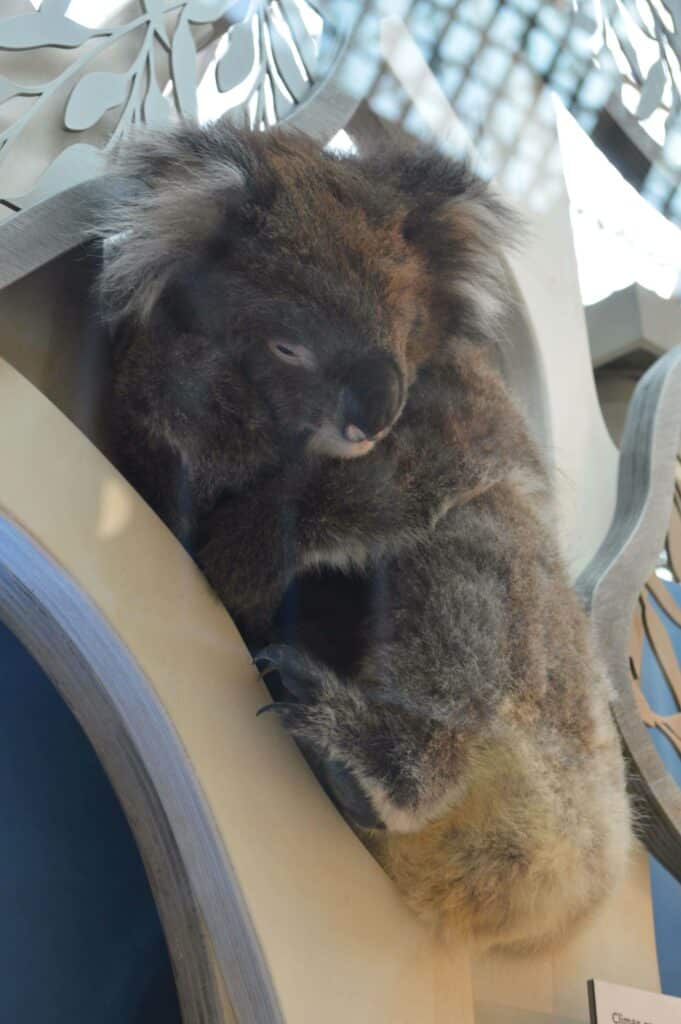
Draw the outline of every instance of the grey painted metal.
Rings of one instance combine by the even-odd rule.
[[[221,973],[238,1020],[252,1024],[277,1024],[284,1020],[234,871],[215,832],[212,816],[172,724],[149,683],[123,643],[80,589],[15,523],[0,514],[0,619],[15,633],[51,679],[89,737],[117,793],[138,842],[163,923],[175,971],[185,1024],[216,1024],[224,1020],[222,992],[213,971],[213,962]]]
[[[54,117],[53,99],[68,92],[63,112],[64,143],[70,134],[82,134],[87,141],[90,128],[108,135],[103,147],[84,140],[63,147],[22,195],[0,193],[0,203],[14,210],[27,209],[46,198],[105,171],[106,155],[133,124],[165,124],[174,116],[163,90],[171,83],[176,116],[196,118],[201,51],[225,37],[227,49],[215,64],[215,79],[219,93],[242,87],[240,98],[225,98],[225,115],[259,130],[287,120],[327,142],[345,123],[358,102],[342,95],[336,83],[337,70],[355,18],[346,11],[334,16],[331,3],[323,13],[306,0],[173,0],[143,0],[141,14],[137,5],[126,5],[116,24],[87,29],[66,16],[64,3],[45,0],[39,10],[0,19],[0,53],[56,47],[77,51],[73,60],[50,78],[37,76],[35,82],[13,81],[0,73],[0,103],[15,97],[29,97],[33,102],[15,116],[0,134],[0,164],[41,116]],[[99,66],[122,40],[131,45],[136,46],[125,68]],[[319,38],[312,37],[314,19],[319,27]]]
[[[599,649],[608,664],[618,696],[612,708],[628,754],[632,787],[640,803],[640,826],[648,848],[677,878],[681,879],[681,790],[667,771],[638,712],[633,695],[628,662],[627,642],[637,598],[658,560],[669,525],[677,459],[681,437],[681,346],[676,347],[655,363],[638,383],[628,412],[621,444],[617,502],[613,523],[596,555],[577,581],[577,589],[589,609]]]
[[[97,212],[101,211],[102,205],[123,193],[131,185],[124,178],[109,175],[86,181],[65,190],[18,214],[0,226],[0,290],[79,245],[89,237]]]

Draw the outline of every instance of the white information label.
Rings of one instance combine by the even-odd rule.
[[[595,980],[588,982],[591,1017],[591,1024],[681,1024],[681,999],[674,997]]]

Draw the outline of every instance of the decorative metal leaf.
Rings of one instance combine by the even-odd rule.
[[[89,128],[96,124],[107,110],[121,105],[127,96],[130,78],[126,75],[103,71],[96,71],[88,74],[78,81],[71,93],[65,110],[64,121],[66,128],[72,131],[81,131]]]
[[[103,165],[103,155],[96,147],[79,143],[66,148],[56,157],[38,180],[31,191],[16,201],[24,207],[40,201],[66,188],[87,180],[101,172]]]
[[[19,85],[0,75],[0,103],[14,96],[19,92],[21,87]]]
[[[227,49],[216,66],[216,79],[218,90],[223,93],[227,92],[246,81],[253,70],[255,62],[255,53],[253,35],[253,19],[251,18],[232,27],[228,34],[228,45]]]
[[[638,108],[635,116],[640,120],[644,120],[652,114],[660,104],[666,80],[664,68],[662,63],[659,59],[651,68],[641,90]]]
[[[641,688],[641,673],[644,636],[647,640],[658,671],[663,678],[667,697],[672,697],[677,709],[681,706],[681,669],[673,636],[678,638],[681,625],[681,589],[679,585],[681,562],[670,557],[672,550],[681,538],[681,506],[677,504],[678,488],[677,483],[667,538],[668,567],[673,579],[667,584],[653,572],[640,596],[630,638],[630,667],[635,698],[643,724],[661,731],[681,755],[681,712],[671,710],[672,702],[665,698],[662,713],[650,705]],[[664,621],[648,595],[653,595],[656,604],[665,614]],[[658,689],[655,697],[660,698],[661,693]]]
[[[681,32],[681,0],[664,0],[665,5],[669,11],[673,19],[675,29],[677,33]]]
[[[187,19],[181,15],[173,37],[171,51],[171,66],[176,102],[179,113],[187,117],[197,118],[197,99],[196,95],[197,81],[196,61],[197,57],[194,41]]]
[[[676,578],[681,580],[681,509],[675,503],[675,509],[676,513],[672,518],[667,538],[667,547],[670,567]]]
[[[0,49],[19,50],[52,46],[68,48],[79,46],[91,37],[92,31],[68,18],[35,12],[31,14],[12,17],[0,21]]]
[[[65,15],[69,6],[70,0],[42,0],[39,11],[41,15],[60,16]]]
[[[621,47],[637,81],[641,82],[644,76],[641,70],[636,51],[636,40],[631,38],[631,26],[626,17],[622,17],[621,22],[621,30],[617,37]]]
[[[149,67],[149,83],[143,106],[143,112],[144,122],[150,126],[159,126],[167,123],[169,119],[169,110],[167,101],[164,98],[158,84],[154,68],[150,60]]]
[[[165,0],[144,0],[144,7],[146,12],[149,16],[151,24],[158,37],[168,50],[171,46],[165,26],[164,17]]]
[[[654,31],[644,19],[641,14],[635,3],[620,7],[620,12],[625,11],[627,17],[629,17],[644,34],[650,39],[655,39]]]
[[[275,111],[279,121],[283,120],[295,105],[293,101],[282,92],[273,80],[272,88]]]
[[[197,24],[209,23],[217,20],[222,17],[228,17],[231,23],[240,22],[248,17],[252,12],[252,0],[190,0],[186,9],[189,20]]]
[[[310,88],[310,84],[303,76],[293,56],[289,42],[281,32],[279,26],[271,18],[268,23],[270,41],[277,68],[289,91],[297,101],[301,100]]]
[[[297,4],[292,0],[278,0],[297,46],[301,57],[307,71],[311,74],[316,64],[318,56],[315,42],[304,23]]]
[[[177,111],[184,117],[197,117],[198,62],[193,25],[213,24],[212,38],[228,31],[226,52],[215,66],[218,91],[230,94],[225,117],[261,128],[285,119],[309,90],[318,59],[317,24],[324,24],[312,0],[137,0],[120,8],[111,27],[87,28],[67,16],[70,0],[44,0],[37,11],[7,17],[0,13],[0,50],[29,50],[44,47],[76,48],[91,39],[97,41],[94,49],[86,48],[50,80],[22,85],[0,75],[0,103],[21,94],[36,100],[11,113],[9,124],[0,136],[2,155],[22,138],[25,129],[48,120],[50,105],[42,101],[65,87],[68,95],[63,114],[63,127],[70,131],[85,131],[98,124],[107,111],[114,111],[105,120],[112,138],[102,151],[81,143],[67,148],[47,167],[33,190],[22,197],[0,196],[7,206],[10,199],[24,206],[102,171],[105,151],[139,120],[151,125],[165,124],[172,115],[172,103],[161,93],[167,77],[171,79]],[[89,71],[90,59],[103,57],[122,35],[138,50],[131,53],[128,67],[118,74],[104,69]],[[159,40],[169,52],[170,76],[155,63],[154,50]],[[306,11],[317,14],[310,30]]]
[[[260,82],[255,93],[257,97],[257,102],[251,115],[251,127],[254,128],[259,129],[264,117],[264,83]]]

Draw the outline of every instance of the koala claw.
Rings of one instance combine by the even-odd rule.
[[[274,711],[279,713],[284,716],[289,709],[298,707],[298,704],[293,702],[278,701],[260,707],[256,713],[256,717],[268,712]]]
[[[262,676],[276,671],[279,675],[283,685],[288,692],[302,702],[308,702],[313,699],[319,688],[319,682],[314,665],[305,655],[291,646],[282,644],[275,644],[267,647],[256,654],[253,660]],[[278,709],[287,702],[279,702],[271,707]]]

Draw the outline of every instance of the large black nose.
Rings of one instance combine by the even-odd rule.
[[[402,392],[400,372],[395,362],[388,354],[377,354],[355,363],[344,379],[341,395],[341,431],[347,439],[354,442],[373,438],[392,423],[399,410]]]

